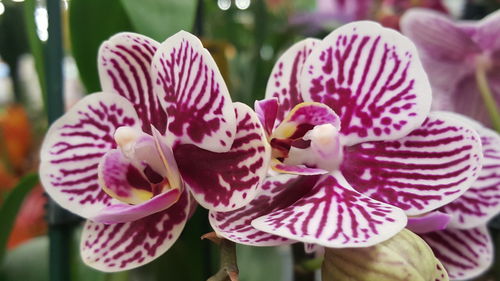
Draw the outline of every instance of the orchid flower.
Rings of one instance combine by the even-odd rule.
[[[445,113],[455,118],[464,120],[479,133],[482,143],[482,148],[484,155],[482,168],[477,179],[469,190],[457,199],[442,207],[436,211],[416,219],[420,221],[420,225],[416,225],[410,218],[409,227],[420,234],[433,250],[436,256],[443,264],[452,279],[457,280],[471,279],[486,271],[492,263],[494,254],[492,240],[486,225],[489,220],[500,213],[500,135],[493,131],[484,127],[478,123],[457,114]]]
[[[81,254],[86,264],[103,271],[118,271],[137,267],[154,259],[166,251],[176,240],[197,203],[210,210],[227,211],[242,207],[253,199],[268,169],[269,150],[263,130],[255,113],[247,106],[240,103],[232,103],[226,86],[213,59],[195,36],[182,31],[169,38],[161,44],[147,37],[131,33],[119,33],[100,46],[98,62],[100,79],[103,91],[87,96],[51,126],[45,138],[41,151],[40,177],[45,189],[52,199],[68,210],[87,219],[82,235]]]
[[[298,42],[284,53],[276,63],[269,80],[265,100],[256,103],[256,109],[272,148],[271,168],[283,174],[267,178],[255,200],[238,210],[227,212],[210,211],[210,222],[216,233],[235,242],[253,245],[276,245],[300,241],[328,247],[366,247],[388,239],[406,226],[408,216],[417,216],[438,208],[456,199],[468,189],[477,176],[482,156],[479,135],[464,123],[438,113],[429,113],[431,98],[430,86],[419,60],[415,47],[408,39],[397,32],[372,22],[355,22],[336,29],[322,40],[308,39]]]
[[[487,125],[492,124],[488,114],[492,117],[497,129],[500,129],[500,116],[497,111],[500,104],[500,40],[497,39],[500,32],[500,11],[494,13],[479,21],[467,21],[455,22],[443,15],[430,10],[416,9],[408,11],[402,18],[401,25],[403,33],[411,38],[418,47],[425,68],[429,76],[433,90],[436,94],[434,106],[436,109],[453,111],[466,115]]]

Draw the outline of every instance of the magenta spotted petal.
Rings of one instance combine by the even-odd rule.
[[[431,113],[421,127],[413,131],[407,136],[398,140],[382,142],[369,142],[346,148],[342,171],[349,183],[358,191],[372,198],[401,208],[409,215],[419,215],[436,209],[454,200],[464,193],[476,179],[481,167],[482,155],[480,139],[477,133],[464,123],[445,114]]]
[[[454,229],[443,230],[421,235],[424,240],[430,245],[436,257],[441,261],[448,273],[451,279],[456,280],[463,280],[475,277],[484,272],[492,264],[493,258],[493,248],[491,238],[487,228],[484,224],[483,226],[466,230]]]
[[[131,104],[124,98],[118,95],[109,93],[95,93],[84,98],[62,117],[53,124],[46,135],[41,150],[40,176],[42,184],[50,197],[63,207],[85,218],[91,218],[98,214],[100,210],[113,203],[113,199],[101,189],[98,183],[98,177],[97,170],[99,162],[106,152],[117,146],[113,137],[116,129],[122,126],[129,126],[140,130],[141,123]]]
[[[166,127],[166,114],[165,109],[161,106],[157,96],[154,92],[152,79],[150,72],[152,60],[155,53],[159,46],[159,43],[147,37],[133,33],[120,33],[115,35],[101,45],[98,57],[98,66],[101,85],[104,92],[116,93],[124,97],[132,103],[142,123],[142,130],[147,133],[151,134],[151,124],[164,134]]]
[[[208,209],[218,211],[229,211],[242,207],[251,201],[254,197],[267,172],[270,158],[270,149],[266,142],[265,133],[256,114],[247,106],[241,103],[234,103],[237,128],[235,138],[230,150],[225,153],[217,153],[203,149],[191,144],[177,145],[174,149],[174,155],[184,182],[200,205]]]
[[[188,218],[191,202],[187,191],[182,195],[177,203],[164,211],[154,214],[133,222],[114,224],[110,225],[89,221],[85,224],[82,235],[81,250],[81,256],[86,264],[101,271],[110,272],[121,271],[131,269],[140,266],[153,260],[168,250],[178,238]]]
[[[168,113],[168,129],[169,133],[175,141],[184,144],[192,144],[204,149],[215,152],[227,152],[230,148],[235,137],[236,125],[233,105],[224,81],[213,59],[197,37],[186,32],[181,31],[165,40],[154,57],[152,71],[155,90]]]
[[[295,241],[276,235],[271,234],[258,230],[251,225],[252,220],[272,212],[289,206],[309,192],[316,182],[319,177],[302,177],[294,175],[280,175],[267,178],[262,185],[258,194],[252,202],[241,208],[230,212],[217,212],[211,211],[209,217],[211,225],[217,234],[225,238],[237,243],[255,246],[274,246],[296,242]]]
[[[346,247],[367,247],[383,241],[391,237],[403,229],[407,222],[407,217],[401,209],[371,199],[357,192],[350,186],[339,172],[335,171],[330,175],[322,177],[314,187],[297,201],[288,207],[270,213],[253,221],[252,225],[259,230],[291,239],[308,243],[315,243],[327,247],[341,248]]]
[[[342,26],[323,39],[314,49],[307,59],[300,79],[302,96],[305,101],[314,101],[324,103],[332,108],[341,117],[341,132],[345,137],[344,143],[349,146],[364,141],[391,140],[403,137],[422,123],[429,112],[431,100],[431,89],[415,48],[412,42],[397,32],[372,22],[357,22]]]
[[[454,228],[467,229],[485,224],[492,218],[500,212],[500,135],[492,130],[486,128],[475,122],[474,129],[478,132],[481,138],[483,154],[483,166],[476,181],[472,185],[470,189],[457,199],[441,208],[442,211],[452,215],[452,219],[450,226]]]
[[[272,98],[276,98],[280,106],[278,111],[275,125],[277,126],[285,117],[292,108],[303,101],[301,93],[300,82],[301,75],[305,61],[314,48],[321,40],[309,38],[298,42],[288,49],[278,60],[274,66],[267,84],[266,91],[266,99]]]

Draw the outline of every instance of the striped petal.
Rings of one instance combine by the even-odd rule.
[[[106,224],[89,221],[84,226],[80,248],[82,257],[84,262],[91,267],[102,271],[109,272],[122,271],[138,267],[153,260],[168,250],[178,238],[187,220],[191,205],[188,192],[186,190],[177,203],[167,210],[154,214],[133,222],[114,224]]]
[[[140,130],[140,121],[132,105],[124,98],[118,95],[98,93],[87,96],[75,105],[62,117],[51,126],[45,137],[41,150],[40,176],[42,184],[50,197],[63,207],[85,218],[90,218],[94,216],[103,208],[111,204],[113,200],[100,187],[98,183],[98,165],[101,159],[107,152],[116,147],[113,137],[116,129],[122,126],[129,126]]]
[[[184,144],[192,144],[204,149],[215,152],[226,152],[230,149],[235,136],[236,126],[233,106],[225,83],[213,59],[207,50],[203,48],[202,43],[193,35],[182,31],[170,37],[162,43],[153,60],[152,76],[155,83],[155,90],[168,113],[168,129],[177,142]]]
[[[126,98],[134,107],[142,123],[142,130],[147,133],[151,134],[151,124],[162,133],[166,131],[167,120],[165,109],[161,106],[157,96],[154,92],[153,87],[152,78],[150,72],[152,60],[155,53],[159,46],[159,43],[145,36],[133,33],[118,33],[102,44],[99,50],[98,59],[98,67],[101,86],[104,92],[116,93]]]
[[[276,126],[281,122],[292,108],[303,101],[300,88],[300,79],[304,64],[307,58],[314,48],[321,40],[309,38],[304,40],[297,42],[284,53],[283,53],[274,66],[267,84],[266,91],[266,99],[273,98],[277,98],[280,106],[277,116]]]
[[[267,178],[263,183],[258,194],[253,201],[241,208],[230,212],[217,212],[211,211],[209,217],[210,223],[215,232],[221,236],[237,243],[255,246],[273,246],[291,243],[295,241],[279,236],[267,233],[254,228],[251,224],[252,220],[272,212],[289,206],[306,194],[314,185],[319,177],[303,177],[295,175],[279,175]]]
[[[407,218],[403,211],[395,207],[371,199],[355,191],[337,170],[330,175],[322,177],[310,192],[291,205],[256,219],[251,223],[255,228],[272,234],[307,243],[315,243],[329,248],[365,247],[373,245],[388,239],[403,229],[407,222]]]
[[[217,153],[203,149],[191,144],[177,145],[173,150],[181,175],[186,185],[191,191],[198,203],[207,209],[219,211],[230,211],[244,206],[255,197],[258,187],[266,175],[270,158],[270,149],[267,143],[264,131],[255,113],[247,106],[241,103],[235,103],[234,107],[236,115],[237,130],[230,151],[223,153]]]
[[[464,229],[475,227],[485,224],[496,215],[500,213],[500,135],[492,130],[486,128],[476,123],[475,129],[481,137],[482,147],[484,157],[482,162],[483,166],[476,181],[472,185],[470,189],[457,199],[441,208],[443,212],[452,215],[452,220],[449,227]]]
[[[468,189],[476,179],[481,167],[482,156],[480,140],[476,132],[464,123],[445,114],[436,113],[431,113],[420,129],[415,130],[405,137],[396,141],[376,142],[368,142],[345,149],[342,170],[348,181],[356,190],[375,199],[401,208],[409,215],[419,215],[436,209],[456,199]]]
[[[420,62],[415,46],[408,39],[392,29],[385,28],[374,22],[357,22],[342,26],[334,31],[315,47],[305,63],[301,78],[302,95],[305,101],[314,101],[323,103],[329,106],[340,116],[342,125],[341,132],[346,138],[345,145],[352,145],[362,141],[377,140],[391,140],[403,137],[423,122],[430,109],[431,99],[431,89],[425,73]]]
[[[421,236],[430,246],[438,259],[442,262],[451,279],[456,280],[463,280],[475,277],[486,271],[491,266],[493,259],[493,247],[490,235],[486,226],[479,227],[466,230],[454,229],[450,229],[428,233]]]

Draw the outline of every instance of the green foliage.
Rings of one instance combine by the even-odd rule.
[[[0,263],[5,255],[8,240],[11,232],[19,210],[26,196],[35,186],[38,182],[38,174],[29,174],[22,178],[17,185],[9,194],[5,199],[3,203],[0,208],[0,224],[2,227],[2,231],[0,231]]]
[[[135,30],[140,33],[150,37],[158,41],[162,42],[168,37],[176,33],[181,30],[191,31],[194,22],[196,9],[196,0],[185,0],[181,1],[175,0],[143,0],[139,1],[135,0],[121,0],[122,4],[126,11]]]
[[[430,247],[417,235],[406,229],[390,239],[371,247],[363,248],[325,249],[325,257],[322,268],[322,281],[348,281],[353,280],[376,281],[380,280],[391,281],[407,280],[408,281],[449,281],[448,276],[442,265],[434,255]]]
[[[120,0],[71,0],[69,10],[69,20],[70,36],[73,54],[82,80],[89,94],[100,90],[100,85],[97,67],[97,59],[98,49],[101,43],[116,33],[124,31],[134,31]],[[136,1],[141,4],[144,1]]]

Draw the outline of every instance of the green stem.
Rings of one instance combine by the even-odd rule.
[[[49,124],[52,123],[60,117],[64,112],[63,94],[62,67],[63,50],[62,47],[62,29],[60,0],[47,0],[48,22],[49,22],[48,29],[49,35],[45,51],[45,56],[44,60],[45,64],[47,99],[46,105]],[[47,219],[49,226],[48,234],[50,243],[49,252],[49,263],[50,261],[49,273],[51,281],[71,281],[71,266],[70,262],[71,252],[71,239],[75,223],[79,219],[56,204],[53,200],[49,200],[47,212]]]
[[[480,66],[477,66],[475,74],[476,81],[478,89],[480,92],[484,103],[489,115],[492,122],[492,126],[496,131],[500,132],[500,114],[497,107],[496,102],[493,96],[493,94],[488,83],[487,74],[485,68]]]
[[[206,281],[238,281],[238,272],[239,272],[237,264],[236,250],[236,246],[234,242],[224,239],[222,239],[220,243],[220,270]]]

